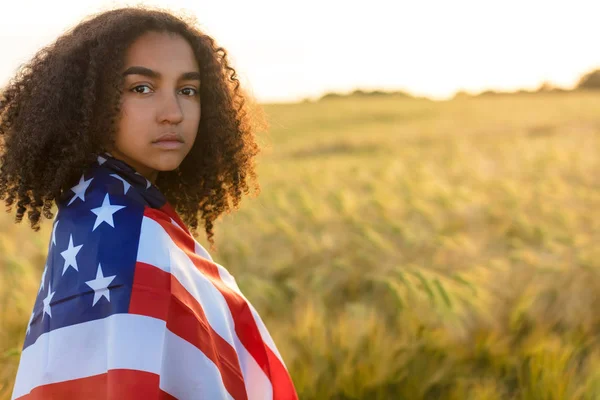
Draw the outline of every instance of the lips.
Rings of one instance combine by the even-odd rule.
[[[162,142],[183,142],[183,140],[179,134],[173,132],[169,132],[162,135],[158,137],[155,141],[155,143]]]

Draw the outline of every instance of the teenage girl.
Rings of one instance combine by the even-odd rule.
[[[8,84],[0,98],[0,196],[9,207],[16,205],[16,222],[20,222],[26,213],[32,228],[39,231],[40,218],[53,219],[47,257],[35,305],[29,319],[12,398],[25,399],[293,399],[298,398],[282,357],[255,308],[242,294],[233,277],[194,239],[200,217],[209,241],[213,245],[213,223],[218,216],[238,206],[243,193],[249,194],[249,181],[255,180],[254,159],[258,152],[250,108],[224,50],[194,24],[169,12],[139,8],[122,8],[90,17],[37,53]],[[55,216],[51,210],[56,203],[58,211]]]

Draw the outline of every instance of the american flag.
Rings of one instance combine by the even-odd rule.
[[[241,292],[234,278],[224,267],[213,261],[207,251],[196,241],[158,188],[123,161],[105,152],[83,174],[78,183],[58,200],[58,211],[53,223],[46,262],[34,307],[28,323],[13,393],[12,399],[275,399],[279,400],[298,399],[293,383],[279,352],[257,311]]]

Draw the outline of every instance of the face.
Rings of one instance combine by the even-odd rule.
[[[134,41],[126,53],[122,72],[125,80],[122,98],[121,113],[117,128],[115,146],[109,150],[115,158],[123,160],[152,182],[155,182],[157,176],[160,171],[169,171],[177,168],[189,152],[195,140],[201,115],[199,68],[190,44],[181,36],[167,33],[147,32]],[[169,141],[160,140],[166,136]]]

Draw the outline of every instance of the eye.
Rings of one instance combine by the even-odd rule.
[[[148,85],[138,85],[131,89],[131,91],[137,93],[142,94],[146,94],[150,92],[141,92],[136,89],[141,88],[146,88],[150,89]]]
[[[182,92],[187,90],[188,91],[192,91],[192,94],[188,94],[189,98],[190,97],[197,95],[198,91],[194,88],[191,88],[187,87],[189,88],[184,88],[183,87]]]

